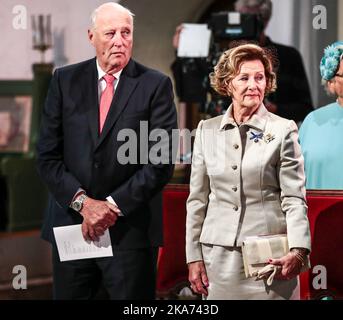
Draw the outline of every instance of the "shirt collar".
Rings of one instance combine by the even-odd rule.
[[[243,124],[246,125],[255,129],[262,131],[264,131],[268,115],[268,111],[264,105],[263,103],[262,103],[255,113],[254,113],[248,121]],[[225,130],[228,125],[230,125],[235,126],[236,124],[232,114],[233,104],[231,104],[225,113],[222,119],[220,126],[220,130]]]
[[[99,64],[98,59],[96,59],[96,63],[98,74],[98,81],[102,79],[106,74],[107,73],[103,71]],[[119,78],[123,70],[122,68],[121,70],[116,73],[112,74],[118,81],[119,79]]]

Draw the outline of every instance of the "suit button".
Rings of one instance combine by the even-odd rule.
[[[232,165],[232,169],[235,170],[237,169],[237,165]]]
[[[95,162],[97,163],[94,163],[94,168],[97,169],[99,168],[99,163]]]
[[[238,189],[235,185],[233,188],[232,186],[232,189],[235,193]]]
[[[239,148],[238,144],[235,144],[232,146],[236,149],[238,149]]]
[[[234,206],[233,209],[236,211],[238,211],[238,206]]]

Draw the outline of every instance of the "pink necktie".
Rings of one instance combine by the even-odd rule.
[[[106,87],[104,91],[102,92],[100,102],[100,117],[99,130],[101,134],[108,112],[113,98],[114,92],[113,81],[114,83],[115,77],[112,75],[106,74],[103,78],[105,79],[106,83]]]

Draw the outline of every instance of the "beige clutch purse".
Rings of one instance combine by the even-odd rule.
[[[246,277],[256,277],[256,280],[265,279],[268,286],[272,284],[275,275],[281,267],[269,264],[268,262],[269,258],[277,259],[283,257],[289,252],[288,240],[286,234],[278,234],[274,235],[266,235],[262,236],[248,237],[243,241],[242,248],[244,267]],[[310,268],[310,262],[307,256],[304,261],[301,271],[302,273]]]
[[[286,234],[278,234],[276,235],[260,236],[252,237],[248,237],[243,241],[242,248],[244,267],[246,277],[256,277],[258,280],[263,278],[267,278],[267,284],[270,285],[272,284],[274,276],[280,267],[268,264],[269,257],[270,258],[278,259],[286,255],[289,251],[287,236]]]

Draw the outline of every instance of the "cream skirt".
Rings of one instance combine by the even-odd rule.
[[[244,300],[253,299],[257,300],[296,299],[300,299],[300,290],[297,278],[289,280],[274,280],[272,286],[267,286],[264,280],[255,281],[255,278],[245,278],[242,254],[240,247],[226,247],[206,244],[202,244],[202,251],[209,283],[208,292],[208,296],[203,298],[210,300],[228,300],[237,299]]]

